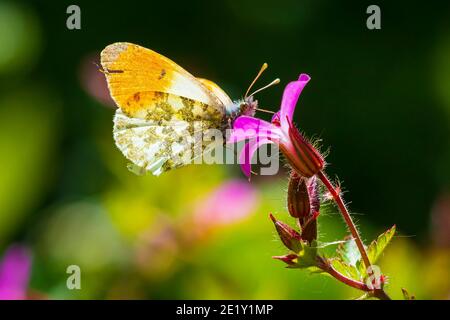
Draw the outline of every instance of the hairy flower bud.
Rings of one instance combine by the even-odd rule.
[[[290,176],[288,187],[288,210],[291,216],[300,219],[309,216],[311,209],[310,200],[306,183],[306,179],[293,171]]]
[[[289,212],[292,217],[297,218],[302,230],[301,238],[310,242],[317,239],[317,223],[316,219],[319,213],[320,203],[317,180],[314,176],[309,179],[301,176],[297,172],[292,172],[290,178],[288,189],[288,195],[287,204]]]
[[[291,250],[295,252],[298,252],[301,248],[301,241],[302,239],[299,233],[293,229],[293,228],[286,224],[278,220],[271,214],[270,213],[270,217],[273,222],[281,240],[286,247]]]
[[[315,176],[308,180],[308,192],[310,199],[311,211],[313,215],[315,212],[319,212],[320,208],[320,207],[319,187],[316,176]]]

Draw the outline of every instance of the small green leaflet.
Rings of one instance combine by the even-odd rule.
[[[329,259],[330,263],[333,268],[337,271],[345,276],[354,280],[361,281],[361,277],[359,272],[357,268],[353,265],[351,265],[339,259]]]
[[[379,258],[385,249],[392,239],[396,231],[396,227],[395,225],[382,234],[368,246],[367,250],[368,256],[369,259],[372,264],[376,263]]]
[[[356,265],[361,258],[357,245],[353,238],[347,238],[345,242],[341,243],[337,248],[336,252],[343,262],[352,266],[356,266]]]
[[[357,245],[353,238],[350,239],[339,245],[336,251],[341,262],[345,266],[353,267],[357,272],[357,277],[352,279],[360,280],[360,279],[365,277],[366,269],[360,255]],[[367,247],[367,253],[371,264],[375,264],[389,243],[392,239],[395,233],[396,229],[395,224],[394,226],[382,234]],[[347,268],[346,272],[354,273],[354,270]]]

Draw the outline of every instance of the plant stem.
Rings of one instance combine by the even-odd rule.
[[[373,296],[381,300],[391,300],[391,299],[386,293],[383,289],[375,289],[373,292]]]
[[[319,171],[317,175],[331,194],[339,209],[354,239],[362,258],[367,270],[371,270],[371,264],[367,254],[366,250],[359,233],[341,196],[339,192],[337,192],[335,188],[323,171]],[[371,291],[374,296],[381,300],[391,300],[389,296],[385,292],[383,289],[376,289]],[[354,283],[349,282],[348,279],[343,279],[344,276],[340,274],[336,271],[338,277],[330,272],[335,269],[331,268],[328,272],[337,279],[353,287],[357,288]],[[366,289],[360,289],[368,292],[367,285],[363,284]],[[357,285],[360,286],[359,282]]]
[[[379,299],[380,300],[391,300],[391,298],[387,295],[383,289],[374,289],[370,288],[363,282],[353,279],[346,276],[337,270],[331,265],[330,261],[322,257],[318,256],[317,259],[317,264],[316,266],[336,279],[341,282],[351,287],[368,293],[369,295]]]
[[[342,198],[333,185],[327,177],[322,171],[318,171],[317,175],[324,184],[331,194],[339,209],[354,239],[360,253],[363,261],[367,269],[370,269],[371,264],[369,259],[365,248],[358,231],[350,215],[350,214],[345,205]]]
[[[383,289],[377,289],[373,290],[367,287],[365,283],[352,279],[344,275],[338,271],[328,263],[323,264],[319,264],[319,268],[320,268],[339,281],[351,287],[367,292],[372,296],[377,298],[380,300],[391,300],[391,298],[387,295]]]
[[[366,285],[362,282],[349,278],[338,271],[334,268],[328,263],[325,263],[320,266],[321,269],[329,274],[339,281],[351,287],[364,291],[370,291],[372,290],[368,289]]]

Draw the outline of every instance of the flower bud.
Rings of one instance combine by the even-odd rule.
[[[288,211],[292,217],[301,219],[309,216],[311,209],[310,201],[308,191],[306,184],[306,179],[293,171],[291,174],[288,186]]]
[[[295,259],[296,259],[299,257],[295,254],[286,254],[288,255],[278,256],[274,256],[271,258],[276,259],[282,261],[289,265],[295,265],[296,263]]]
[[[310,178],[307,183],[308,187],[308,193],[310,198],[311,212],[313,214],[320,211],[320,202],[319,187],[317,179],[315,175],[314,177]]]
[[[307,183],[308,193],[310,201],[310,213],[308,217],[302,221],[301,226],[302,224],[302,237],[311,243],[311,241],[317,239],[317,218],[319,214],[320,207],[319,188],[317,181],[317,178],[314,176],[309,179]]]
[[[302,239],[299,233],[293,229],[293,228],[286,224],[278,220],[271,214],[270,213],[270,217],[273,222],[281,240],[286,247],[291,250],[295,252],[299,252],[301,249],[301,241]]]
[[[316,212],[312,217],[311,215],[310,219],[305,221],[302,227],[302,238],[310,243],[314,240],[318,239],[317,238],[317,220],[318,212]]]
[[[297,218],[302,231],[301,235],[302,239],[306,240],[311,243],[311,241],[317,239],[317,223],[316,219],[319,213],[320,205],[319,192],[316,177],[314,176],[309,179],[299,176],[296,172],[292,172],[291,175],[288,188],[288,209],[291,216]]]

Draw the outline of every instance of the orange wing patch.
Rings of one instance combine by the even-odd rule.
[[[101,63],[106,75],[111,95],[119,107],[127,114],[135,114],[143,108],[148,107],[153,98],[149,92],[159,92],[172,94],[201,102],[213,106],[219,111],[223,112],[223,106],[220,100],[208,91],[208,89],[193,76],[169,59],[153,51],[137,45],[129,43],[119,42],[108,46],[101,52]],[[142,92],[146,92],[145,96],[142,96]]]

